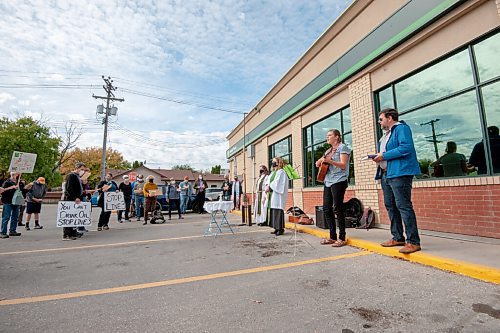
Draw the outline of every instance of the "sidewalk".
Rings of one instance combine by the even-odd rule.
[[[426,265],[489,282],[500,284],[500,239],[478,237],[456,234],[419,230],[421,241],[422,251],[407,255],[402,254],[398,252],[400,247],[384,248],[379,244],[391,238],[390,230],[385,229],[389,227],[381,224],[378,228],[366,230],[347,228],[347,235],[348,245],[360,248],[384,255],[398,258]],[[296,226],[298,231],[310,234],[320,238],[329,238],[329,230],[319,228],[313,225],[309,226],[299,225],[287,222],[285,228],[293,230]],[[238,210],[231,213],[242,215]]]

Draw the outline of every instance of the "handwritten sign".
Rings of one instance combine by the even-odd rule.
[[[123,210],[125,210],[125,204],[123,192],[104,192],[104,211]]]
[[[59,201],[58,204],[57,216],[57,220],[56,227],[79,227],[90,226],[92,222],[91,219],[91,202],[81,202],[77,204],[73,201]]]
[[[11,160],[8,172],[27,173],[32,173],[37,159],[37,154],[14,151]]]

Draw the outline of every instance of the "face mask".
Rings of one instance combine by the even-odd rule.
[[[199,176],[199,180],[202,180],[204,178],[201,176]]]
[[[273,161],[272,164],[271,164],[273,168],[276,167],[277,167],[277,162]]]
[[[111,179],[110,177],[106,177],[105,179],[108,183]]]
[[[79,172],[79,176],[82,177],[84,175],[85,171],[81,170]]]
[[[173,184],[171,185],[175,184],[175,181],[171,181],[170,184]]]
[[[138,182],[142,183],[143,181],[143,179],[138,179]]]

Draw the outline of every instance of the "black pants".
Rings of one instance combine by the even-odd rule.
[[[120,210],[118,212],[118,220],[121,221],[122,219],[122,212],[125,212],[125,220],[128,220],[129,218],[129,214],[131,202],[131,197],[124,197],[125,205],[125,209],[124,211]]]
[[[205,202],[205,192],[201,192],[196,195],[196,205],[198,209],[198,213],[200,213],[200,214],[204,212],[204,210],[203,206]]]
[[[343,182],[336,183],[330,186],[331,187],[324,186],[323,201],[323,209],[325,221],[328,225],[330,229],[330,239],[337,240],[336,226],[335,215],[338,221],[339,233],[339,239],[345,241],[346,232],[345,231],[345,221],[344,198],[345,193],[348,184],[347,181],[341,181]]]
[[[170,220],[171,216],[172,206],[175,204],[176,209],[177,207],[179,219],[181,217],[180,200],[181,199],[169,199],[169,206],[168,210],[169,218]]]
[[[109,220],[110,220],[111,212],[111,211],[106,212],[103,207],[102,209],[99,218],[98,227],[108,226]]]

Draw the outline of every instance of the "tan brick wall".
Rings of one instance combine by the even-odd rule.
[[[349,85],[349,96],[350,102],[353,145],[355,176],[356,185],[354,187],[357,199],[360,199],[365,207],[371,207],[378,215],[379,209],[379,199],[377,189],[381,187],[375,182],[374,177],[376,169],[376,165],[370,161],[360,161],[361,157],[376,152],[376,130],[375,117],[373,116],[374,108],[373,98],[370,74],[367,74]]]
[[[496,4],[499,17],[500,15],[500,0],[496,0]]]

